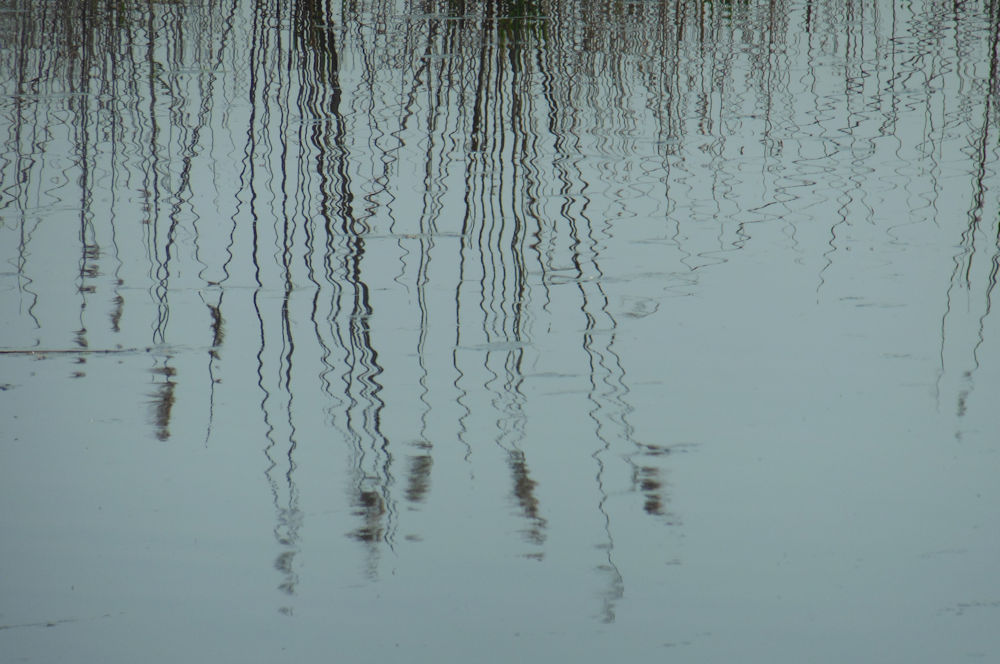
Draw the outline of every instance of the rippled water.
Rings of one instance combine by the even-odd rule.
[[[144,2],[7,0],[0,7],[0,647],[7,662],[353,661],[945,662],[998,657],[1000,605],[1000,336],[993,304],[1000,266],[999,1],[485,2],[258,0]]]

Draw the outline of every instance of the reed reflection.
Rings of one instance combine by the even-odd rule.
[[[155,435],[161,442],[170,439],[170,429],[171,419],[176,398],[175,389],[177,384],[175,379],[176,371],[169,363],[169,358],[168,357],[162,366],[155,366],[151,371],[152,375],[161,377],[154,392],[151,396],[152,418],[155,428]]]
[[[980,82],[963,70],[962,78],[982,91],[984,99],[981,119],[974,117],[971,105],[963,105],[957,120],[972,131],[966,152],[971,158],[974,170],[964,229],[953,260],[954,266],[946,295],[941,324],[940,369],[937,382],[938,398],[942,398],[942,384],[949,375],[952,390],[956,391],[954,411],[959,419],[966,415],[970,398],[975,388],[975,377],[981,366],[980,355],[987,340],[987,320],[992,310],[992,302],[1000,273],[1000,211],[995,201],[987,195],[985,185],[997,154],[995,147],[1000,121],[1000,36],[996,30],[991,30],[988,43],[988,78]],[[988,8],[991,26],[996,26],[1000,20],[1000,3],[990,2]],[[952,334],[962,339],[960,344],[948,343]],[[962,439],[962,427],[958,425],[955,436]]]
[[[552,467],[543,421],[553,403],[586,442],[562,452],[566,469],[583,454],[591,474],[571,481],[590,501],[580,520],[596,550],[601,619],[611,623],[628,586],[615,556],[616,524],[626,517],[616,496],[629,493],[642,516],[665,526],[680,523],[670,506],[671,439],[637,440],[632,375],[621,351],[629,324],[658,310],[661,301],[634,298],[628,283],[654,283],[667,295],[691,295],[705,271],[739,257],[776,223],[797,258],[815,268],[817,298],[838,299],[859,262],[857,249],[901,242],[904,226],[935,227],[957,197],[943,182],[958,173],[972,187],[942,315],[940,390],[953,390],[961,416],[985,345],[1000,257],[996,207],[987,194],[997,173],[997,3],[871,3],[773,2],[574,3],[563,0],[369,2],[83,3],[17,1],[0,18],[0,158],[0,200],[6,261],[15,269],[19,347],[168,348],[155,367],[150,423],[155,438],[176,441],[179,391],[207,404],[206,441],[226,435],[229,411],[263,413],[258,443],[273,508],[274,563],[282,593],[293,597],[304,577],[298,569],[310,493],[301,485],[298,456],[308,449],[342,445],[350,461],[323,471],[349,488],[341,531],[364,550],[364,574],[377,579],[387,558],[405,555],[398,537],[454,478],[454,466],[502,479],[495,524],[522,557],[545,562],[549,540],[561,524],[547,499],[563,479]],[[204,376],[178,382],[172,359],[194,348],[208,357]],[[558,401],[546,401],[542,376],[558,381]],[[325,421],[320,429],[308,425],[319,394]],[[235,378],[252,365],[252,391]],[[960,316],[958,302],[966,294],[977,305]],[[897,208],[909,218],[885,224]]]

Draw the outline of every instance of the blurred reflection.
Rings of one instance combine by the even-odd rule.
[[[424,501],[430,488],[431,469],[433,465],[433,459],[431,455],[425,454],[426,455],[412,456],[409,459],[409,468],[407,474],[407,485],[405,493],[408,501],[415,503],[419,503]]]
[[[176,373],[175,369],[169,365],[169,357],[164,360],[163,366],[154,367],[151,372],[157,379],[155,392],[151,395],[152,419],[157,439],[164,441],[170,439],[170,426],[173,409],[175,403]]]

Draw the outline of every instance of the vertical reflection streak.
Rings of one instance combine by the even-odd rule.
[[[147,243],[153,278],[155,282],[151,290],[151,294],[158,307],[158,314],[153,331],[153,343],[163,343],[164,339],[163,332],[167,322],[169,309],[167,302],[167,278],[165,262],[159,257],[160,191],[161,162],[159,145],[160,135],[160,127],[157,117],[158,94],[157,86],[160,82],[157,74],[161,69],[155,55],[157,29],[155,23],[155,12],[151,10],[147,15],[145,56],[146,54],[148,108],[147,117],[149,125],[148,152],[144,152],[148,166],[144,170],[143,194],[148,215],[146,221]]]

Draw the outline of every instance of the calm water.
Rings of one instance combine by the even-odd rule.
[[[997,0],[699,2],[260,0],[143,2],[0,0],[0,659],[13,662],[951,662],[1000,657],[1000,320],[992,307],[1000,271],[1000,58]]]

